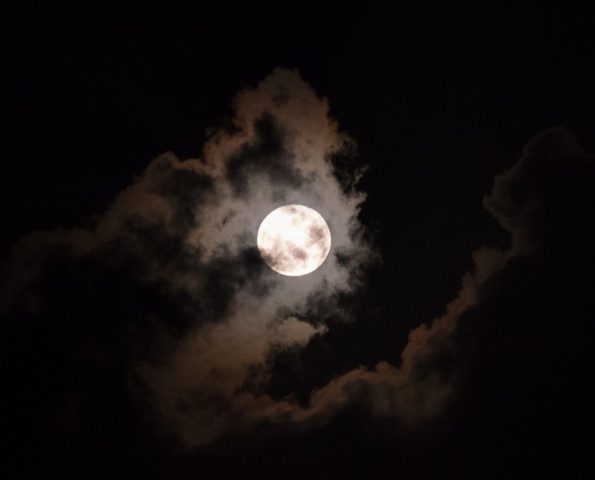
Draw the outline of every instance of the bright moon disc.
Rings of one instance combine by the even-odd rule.
[[[302,205],[292,204],[277,208],[267,215],[260,225],[257,236],[257,244],[262,257],[273,270],[281,274],[289,276],[301,276],[313,272],[324,262],[330,250],[331,242],[331,236],[330,231],[323,217],[317,211]]]

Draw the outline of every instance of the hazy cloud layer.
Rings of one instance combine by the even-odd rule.
[[[486,282],[515,256],[533,254],[548,229],[547,217],[558,200],[549,180],[577,167],[592,174],[592,163],[569,134],[560,129],[547,131],[530,142],[523,157],[508,171],[497,177],[491,194],[485,200],[486,207],[511,234],[511,249],[481,248],[473,253],[474,270],[464,275],[459,296],[447,305],[443,316],[412,330],[398,366],[381,361],[373,369],[357,368],[313,391],[305,405],[291,396],[276,400],[265,392],[271,374],[267,360],[273,349],[302,348],[329,328],[318,313],[320,309],[339,310],[338,294],[355,293],[362,283],[362,267],[377,259],[356,216],[366,196],[354,187],[360,172],[335,172],[331,157],[349,152],[353,145],[329,115],[327,99],[322,99],[293,71],[277,70],[254,88],[237,94],[231,126],[213,132],[200,159],[181,160],[169,152],[155,159],[135,182],[119,194],[107,211],[88,228],[71,228],[30,234],[16,246],[0,299],[3,313],[51,331],[67,331],[61,339],[65,366],[82,362],[88,370],[71,372],[74,377],[95,374],[107,363],[121,372],[132,399],[149,406],[153,423],[188,446],[203,445],[262,423],[304,427],[322,424],[343,408],[356,406],[374,415],[392,417],[405,424],[414,424],[436,415],[451,396],[458,381],[456,332],[461,315],[481,301]],[[332,252],[320,269],[304,277],[284,277],[270,270],[260,258],[255,243],[259,223],[273,208],[290,203],[307,205],[319,211],[329,224],[332,236]],[[53,362],[50,341],[58,341],[50,335],[42,351]],[[55,396],[76,394],[66,389]]]

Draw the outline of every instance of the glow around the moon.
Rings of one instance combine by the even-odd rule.
[[[269,213],[262,222],[259,228],[257,236],[257,244],[262,257],[273,270],[281,274],[289,276],[298,276],[305,275],[314,271],[324,262],[330,250],[331,242],[331,236],[330,231],[323,217],[314,209],[302,205],[292,204],[280,207]]]

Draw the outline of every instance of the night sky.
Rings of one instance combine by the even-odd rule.
[[[3,478],[31,478],[55,473],[61,478],[395,478],[410,479],[592,478],[595,303],[595,18],[590,12],[565,6],[431,7],[316,6],[280,4],[275,9],[195,2],[193,6],[94,8],[27,5],[4,12],[2,34],[5,57],[0,194],[0,333]],[[330,255],[320,269],[301,278],[283,277],[267,267],[255,246],[256,228],[268,212],[289,202],[312,206],[326,218],[334,238]]]

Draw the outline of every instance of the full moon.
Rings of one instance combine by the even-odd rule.
[[[275,209],[266,216],[259,227],[257,237],[257,244],[262,257],[273,270],[283,275],[290,276],[301,276],[313,272],[324,262],[330,250],[331,242],[331,236],[330,231],[323,217],[314,209],[299,204],[290,204]]]

